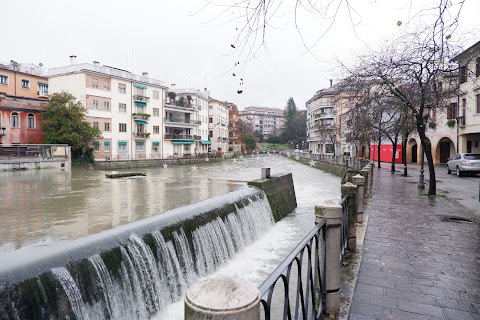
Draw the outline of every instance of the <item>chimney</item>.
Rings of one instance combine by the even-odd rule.
[[[100,64],[101,63],[97,61],[93,61],[93,63],[95,66],[99,66]]]
[[[148,72],[144,72],[143,71],[142,76],[147,77],[148,77]]]
[[[334,86],[333,85],[333,79],[330,79],[330,87]]]
[[[71,55],[70,58],[70,65],[75,65],[76,63],[76,55]]]

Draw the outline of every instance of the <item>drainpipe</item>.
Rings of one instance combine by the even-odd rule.
[[[457,93],[457,115],[456,132],[456,153],[459,153],[459,123],[458,118],[460,107],[460,95],[458,91]],[[462,120],[465,121],[465,118]]]
[[[134,139],[134,132],[133,115],[132,117],[134,103],[133,98],[133,81],[131,81],[131,109],[130,113],[131,131],[132,132],[130,140],[131,140],[131,149],[130,153],[132,156],[133,158],[134,152],[133,154],[134,147],[133,149]]]

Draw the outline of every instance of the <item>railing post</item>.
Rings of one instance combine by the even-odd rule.
[[[316,219],[326,219],[326,266],[325,270],[326,302],[326,313],[335,315],[339,313],[340,309],[340,264],[342,227],[342,208],[339,204],[330,203],[320,206],[316,206],[315,211]]]
[[[366,167],[363,168],[365,169],[360,170],[360,175],[362,175],[365,179],[364,199],[364,204],[365,206],[368,202],[368,199],[370,192],[369,178],[370,174],[370,170]]]
[[[260,320],[260,293],[257,287],[249,282],[239,279],[234,279],[230,277],[220,277],[216,278],[201,280],[190,287],[187,292],[185,298],[185,320],[218,320],[222,319],[249,320]]]
[[[348,208],[348,231],[347,250],[350,252],[356,252],[356,233],[357,211],[357,186],[351,182],[347,182],[341,186],[342,199],[344,196],[348,196],[346,204]]]
[[[364,204],[365,190],[365,177],[359,174],[357,174],[357,175],[353,177],[353,182],[357,187],[357,215],[356,222],[359,223],[363,223]]]

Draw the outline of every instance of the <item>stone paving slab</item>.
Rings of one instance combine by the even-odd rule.
[[[374,168],[375,183],[373,196],[366,207],[369,217],[363,248],[363,256],[348,319],[355,320],[406,319],[410,320],[463,319],[480,320],[480,218],[465,215],[465,208],[444,198],[429,198],[418,194],[417,185],[404,177],[391,173],[385,169]],[[473,222],[452,222],[445,218],[452,216],[467,218]]]

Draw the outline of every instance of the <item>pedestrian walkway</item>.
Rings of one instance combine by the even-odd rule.
[[[480,220],[472,216],[465,216],[463,208],[457,204],[444,198],[430,198],[418,195],[417,184],[397,174],[391,174],[387,168],[374,168],[374,193],[366,209],[369,217],[363,248],[363,255],[349,316],[350,320],[385,319],[406,319],[410,320],[423,319],[475,319],[480,320]],[[466,217],[473,222],[461,220]]]

